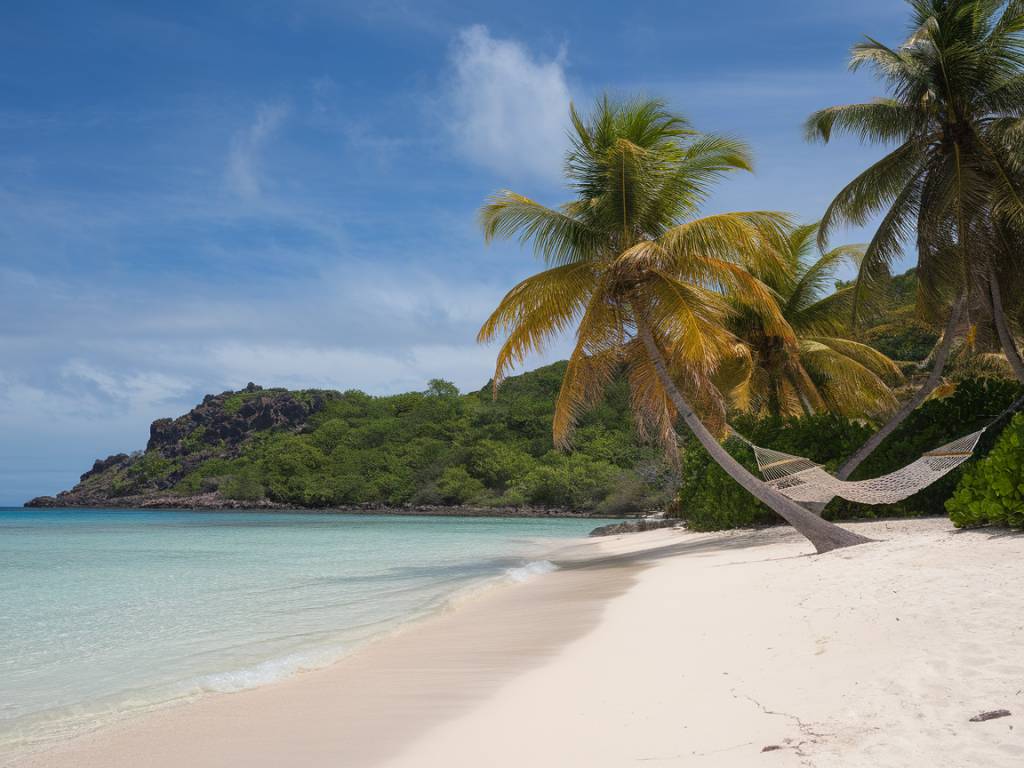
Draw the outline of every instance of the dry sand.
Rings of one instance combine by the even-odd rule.
[[[953,531],[945,519],[856,525],[879,543],[818,556],[788,529],[710,534],[657,531],[580,544],[558,554],[562,569],[521,585],[503,587],[371,646],[334,666],[256,690],[205,699],[122,723],[16,762],[18,766],[89,767],[268,766],[430,768],[665,765],[670,766],[1024,766],[1024,535]],[[968,722],[972,715],[1007,708],[1012,716],[979,723]]]

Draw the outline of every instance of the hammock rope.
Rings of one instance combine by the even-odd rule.
[[[872,505],[895,503],[913,495],[955,469],[972,457],[979,441],[984,433],[1007,415],[1019,409],[1024,403],[1023,396],[981,429],[927,452],[913,462],[889,474],[861,481],[843,481],[830,474],[819,464],[806,457],[796,456],[756,445],[730,427],[729,431],[754,451],[758,467],[768,486],[797,502],[826,503],[836,496],[852,501]]]

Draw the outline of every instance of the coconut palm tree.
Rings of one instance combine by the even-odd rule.
[[[888,414],[898,405],[889,386],[903,379],[899,369],[890,359],[873,348],[846,337],[854,291],[853,285],[830,291],[838,268],[846,262],[859,263],[863,249],[859,246],[840,246],[816,258],[815,238],[819,226],[812,224],[792,228],[783,242],[784,270],[773,269],[757,276],[776,294],[781,314],[795,337],[795,344],[770,331],[775,318],[765,318],[753,307],[738,305],[728,327],[747,347],[737,367],[744,375],[741,384],[732,390],[753,412],[795,417],[825,410],[849,416]]]
[[[482,343],[502,338],[494,379],[496,389],[510,369],[566,332],[575,330],[575,344],[556,404],[552,435],[557,446],[568,448],[577,419],[602,398],[605,386],[624,368],[630,386],[632,407],[640,434],[658,437],[670,451],[676,450],[676,418],[680,416],[706,450],[733,478],[807,537],[819,552],[863,542],[867,539],[823,520],[762,483],[726,452],[713,432],[724,428],[725,401],[712,380],[721,361],[736,354],[737,341],[725,326],[734,302],[757,309],[772,332],[793,343],[794,339],[768,287],[747,269],[754,268],[762,275],[783,267],[779,252],[786,217],[765,211],[696,216],[714,181],[729,172],[752,167],[744,144],[725,137],[700,134],[656,99],[614,103],[605,96],[587,120],[571,108],[572,144],[564,168],[574,200],[553,209],[506,190],[491,197],[479,214],[486,240],[517,237],[546,262],[546,269],[514,286],[484,324],[478,338]]]
[[[912,34],[895,50],[870,37],[853,47],[850,68],[870,67],[885,84],[889,95],[871,102],[830,107],[812,115],[805,126],[809,139],[827,142],[838,133],[894,148],[842,189],[823,216],[818,238],[823,244],[838,223],[865,224],[878,213],[882,220],[861,261],[853,304],[855,316],[866,293],[883,282],[893,261],[902,256],[904,243],[915,234],[918,253],[919,311],[945,320],[946,331],[930,377],[913,399],[837,472],[843,480],[937,385],[963,315],[973,301],[981,300],[997,328],[1007,359],[1024,382],[1024,366],[1002,310],[1000,277],[1016,272],[978,234],[988,229],[980,222],[994,214],[1019,226],[1024,216],[1021,115],[1024,111],[1024,2],[999,0],[910,0]]]

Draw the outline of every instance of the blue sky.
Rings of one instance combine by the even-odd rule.
[[[377,394],[423,388],[430,377],[448,378],[467,391],[488,380],[495,350],[474,345],[475,330],[505,290],[537,266],[529,254],[510,244],[484,248],[473,217],[486,194],[506,186],[553,204],[565,198],[559,180],[568,100],[585,105],[602,92],[661,95],[703,130],[732,133],[753,144],[758,173],[727,182],[707,210],[782,208],[813,221],[840,186],[881,152],[846,140],[826,147],[804,144],[800,123],[815,108],[875,96],[878,87],[844,68],[849,46],[865,33],[896,43],[904,35],[905,11],[895,0],[754,2],[512,3],[293,0],[210,2],[38,2],[5,9],[0,45],[0,505],[67,488],[97,457],[143,447],[153,418],[183,413],[206,393],[238,388],[251,380],[266,386],[356,388]],[[841,234],[848,241],[864,240],[866,231]]]

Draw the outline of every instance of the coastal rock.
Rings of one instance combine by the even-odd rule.
[[[53,496],[39,496],[28,501],[23,505],[28,508],[51,508],[61,506],[59,500]]]
[[[266,389],[250,381],[243,390],[205,396],[200,404],[181,417],[158,419],[152,422],[146,450],[133,454],[119,453],[96,461],[74,488],[56,495],[39,497],[28,501],[25,506],[40,507],[72,506],[77,507],[159,507],[199,508],[280,507],[280,503],[243,504],[209,494],[194,498],[174,495],[169,491],[187,474],[209,459],[233,459],[239,455],[245,443],[259,433],[268,430],[302,431],[334,393],[312,390],[294,393],[281,389]]]
[[[93,467],[80,477],[80,481],[85,481],[92,476],[101,474],[114,467],[128,463],[130,459],[129,455],[122,453],[112,455],[103,460],[97,459],[94,463]]]
[[[300,430],[324,405],[329,393],[308,392],[303,398],[284,390],[266,390],[250,382],[244,390],[205,397],[201,404],[185,415],[176,419],[158,419],[152,423],[146,451],[156,451],[168,458],[180,457],[213,448],[232,454],[233,449],[259,431],[270,429]]]
[[[633,533],[659,529],[676,527],[680,522],[673,519],[654,519],[646,518],[644,519],[601,526],[591,531],[589,536],[594,537],[617,535],[627,533]]]

